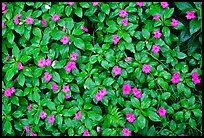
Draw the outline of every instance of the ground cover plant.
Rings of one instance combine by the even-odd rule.
[[[202,67],[202,22],[202,2],[77,2],[2,2],[2,107],[2,136],[9,136],[123,136],[202,136],[202,89],[201,85]]]

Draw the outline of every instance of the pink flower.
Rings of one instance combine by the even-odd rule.
[[[113,71],[112,69],[113,74],[114,72],[116,76],[121,74],[121,68],[117,67],[119,66],[114,66]]]
[[[166,116],[166,110],[162,107],[160,107],[157,113],[162,117],[162,116]]]
[[[100,126],[97,126],[97,131],[99,134],[101,127]]]
[[[84,27],[86,26],[81,26],[82,27],[80,28],[86,32],[88,32],[88,28]]]
[[[200,2],[200,5],[202,5],[202,2]]]
[[[143,72],[147,74],[151,71],[150,68],[151,68],[148,64],[144,64],[142,69],[142,73]]]
[[[6,62],[9,60],[10,56],[10,54],[8,54],[5,61]]]
[[[196,18],[195,13],[194,15],[195,11],[187,11],[186,14],[186,18],[188,19],[192,19]]]
[[[27,19],[26,17],[26,23],[29,24],[33,24],[34,21],[30,15]]]
[[[29,112],[30,111],[32,106],[32,104],[30,102],[27,108]]]
[[[48,66],[52,65],[51,64],[51,59],[49,58],[47,58],[46,62],[45,60],[45,65]]]
[[[55,83],[53,83],[52,86],[52,90],[57,90],[58,89],[58,85]]]
[[[2,14],[6,9],[6,4],[4,3],[2,3]]]
[[[68,84],[67,86],[63,86],[63,90],[62,91],[66,93],[70,91],[70,88]]]
[[[92,2],[93,6],[97,6],[99,3],[100,2]]]
[[[15,25],[19,24],[19,18],[23,15],[19,13],[19,15],[18,13],[14,19],[14,24],[17,24]]]
[[[22,70],[24,68],[21,62],[18,62],[18,67],[17,65],[18,70]]]
[[[67,2],[68,5],[72,6],[74,3],[75,2]]]
[[[81,116],[81,111],[80,111],[76,113],[75,116],[76,120],[80,120]]]
[[[100,93],[95,93],[97,94],[93,97],[98,101],[102,101],[103,95]]]
[[[38,62],[38,66],[41,68],[45,66],[46,64],[46,62],[44,58],[41,58]]]
[[[185,136],[185,134],[181,134],[178,136]]]
[[[192,78],[193,83],[196,84],[200,83],[201,81],[201,79],[197,78]]]
[[[193,77],[191,78],[198,78],[198,73],[197,72],[193,72],[191,76]]]
[[[128,14],[126,10],[120,10],[119,16],[123,18],[127,16],[128,16]]]
[[[84,129],[83,136],[90,136],[89,132],[87,129],[85,131]]]
[[[142,95],[142,93],[143,92],[139,91],[135,86],[132,90],[133,95],[137,98],[139,99]]]
[[[180,74],[178,72],[174,72],[174,73],[171,80],[173,84],[177,84],[180,80]]]
[[[178,20],[177,20],[173,18],[172,19],[171,24],[173,27],[178,26]]]
[[[144,2],[136,2],[136,6],[137,5],[141,7],[144,6]]]
[[[47,72],[43,73],[45,74],[44,79],[46,82],[49,82],[52,77],[52,74],[50,74]]]
[[[122,130],[123,136],[130,136],[131,135],[131,131],[128,130],[130,129],[125,128]]]
[[[113,36],[113,41],[115,45],[119,42],[119,39],[117,34],[116,34],[114,35]]]
[[[155,14],[153,18],[153,20],[159,20],[160,16],[160,14]]]
[[[66,66],[63,68],[68,72],[69,72],[73,69],[76,68],[76,63],[74,62],[68,62]]]
[[[31,131],[30,136],[37,136],[37,134],[33,132],[32,133]]]
[[[44,27],[46,27],[47,24],[44,18],[42,18],[41,22]]]
[[[56,21],[60,20],[60,16],[56,14],[55,13],[52,17],[52,20],[56,22]]]
[[[105,87],[104,89],[100,90],[99,90],[98,94],[99,93],[103,96],[107,95],[107,92]]]
[[[55,120],[54,115],[53,115],[49,117],[48,116],[48,120],[50,124],[53,124]]]
[[[169,6],[168,2],[161,2],[162,9],[163,8],[168,8]]]
[[[160,30],[156,30],[152,33],[154,33],[154,38],[160,38],[162,35],[162,33],[160,33]]]
[[[42,110],[40,113],[40,117],[41,119],[45,119],[47,114]]]
[[[131,90],[131,85],[129,84],[124,84],[122,88],[123,92],[123,94],[129,94]]]
[[[65,32],[66,28],[66,26],[63,26],[63,27],[62,31]]]
[[[10,90],[11,94],[12,94],[16,91],[14,87],[11,87]]]
[[[61,42],[64,44],[67,44],[69,42],[70,38],[66,36],[63,36],[60,41]]]
[[[4,92],[4,94],[6,97],[10,97],[12,94],[10,90],[10,88],[6,88]]]
[[[3,22],[2,20],[2,28],[4,28],[5,24],[4,20]]]
[[[135,121],[136,118],[135,118],[134,114],[130,113],[126,113],[126,117],[127,121],[131,123]]]
[[[153,45],[152,50],[153,53],[158,53],[160,50],[160,46],[156,45]]]
[[[74,54],[70,54],[71,60],[76,61],[77,59],[78,53],[72,53]]]
[[[29,128],[28,124],[26,124],[25,128],[27,133],[30,131]]]
[[[65,95],[65,98],[66,100],[70,98],[70,96]]]
[[[123,26],[127,26],[128,24],[128,20],[124,19],[123,18],[120,22]]]
[[[128,57],[124,60],[127,62],[133,59],[131,58],[133,57]]]

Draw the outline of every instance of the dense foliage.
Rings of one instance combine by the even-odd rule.
[[[53,135],[58,136],[130,136],[174,136],[183,135],[202,136],[202,89],[201,85],[202,63],[201,49],[202,45],[202,2],[85,2],[2,2],[2,125],[2,136],[26,135],[37,136]]]

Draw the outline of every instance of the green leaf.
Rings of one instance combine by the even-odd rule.
[[[176,122],[178,120],[184,119],[183,118],[183,111],[178,111],[178,112],[174,114]]]
[[[177,85],[178,94],[179,93],[184,92],[185,88],[185,85],[181,82],[180,81]]]
[[[188,2],[175,2],[175,4],[179,10],[183,11],[184,10],[190,8],[192,8],[191,4]]]
[[[197,32],[201,27],[201,21],[199,21],[195,19],[193,20],[191,20],[189,25],[190,27],[190,33],[191,35]]]
[[[170,128],[173,132],[176,128],[176,124],[174,120],[171,120],[170,124]]]
[[[66,18],[64,19],[66,27],[66,28],[71,31],[74,26],[74,22],[72,18]]]
[[[11,69],[9,69],[6,73],[5,77],[7,81],[9,81],[13,78],[14,74],[13,68]]]
[[[96,61],[97,63],[97,55],[92,55],[89,59],[89,63],[94,64]]]
[[[187,55],[186,54],[182,52],[178,52],[177,55],[178,59],[183,59],[187,57]]]
[[[44,68],[39,68],[35,69],[34,73],[34,77],[37,78],[42,75],[43,69]]]
[[[161,120],[159,116],[156,112],[150,111],[149,116],[150,120],[151,120],[155,122],[160,122]]]
[[[55,103],[50,101],[48,102],[46,103],[48,104],[46,104],[49,109],[52,110],[56,110]]]
[[[101,10],[107,14],[107,16],[110,12],[110,9],[109,4],[104,4],[101,6]]]
[[[11,134],[12,130],[12,126],[10,122],[8,121],[6,121],[3,127],[6,132],[10,134]]]
[[[140,102],[137,98],[133,97],[131,97],[131,102],[134,107],[139,108],[140,108]]]
[[[146,124],[146,120],[144,116],[141,114],[137,119],[138,126],[142,129],[144,128]]]
[[[168,130],[168,129],[164,129],[160,131],[160,134],[163,136],[168,136],[171,131]]]
[[[31,59],[31,56],[26,55],[22,55],[21,59],[20,57],[20,62],[22,62],[24,64]]]
[[[102,47],[103,50],[106,50],[110,48],[110,45],[108,44],[103,44]]]
[[[42,13],[42,11],[38,10],[37,10],[33,12],[32,15],[33,18],[38,18]]]
[[[52,78],[55,82],[60,83],[61,81],[60,76],[57,72],[53,72],[52,74]]]
[[[202,111],[199,109],[193,109],[192,112],[194,113],[195,117],[200,118],[202,117]]]
[[[52,30],[50,34],[51,35],[53,40],[60,40],[65,34],[66,33],[60,30]]]
[[[145,42],[143,41],[139,41],[136,45],[136,50],[139,51],[143,50],[145,46]]]
[[[19,98],[16,96],[12,96],[11,101],[12,103],[18,106],[19,106]]]
[[[85,45],[83,40],[79,38],[75,38],[77,39],[74,39],[74,45],[78,48],[84,50],[85,49]]]
[[[73,83],[70,84],[70,89],[71,91],[79,93],[80,91],[77,85]]]
[[[166,100],[167,99],[171,96],[171,93],[167,92],[163,93],[162,94],[162,99]]]
[[[33,98],[39,105],[40,101],[40,95],[38,91],[39,90],[35,90],[33,94]]]
[[[25,77],[22,72],[21,72],[19,76],[18,77],[18,82],[23,88],[23,86],[25,82]]]
[[[91,78],[87,78],[84,84],[84,86],[85,86],[89,89],[95,86],[95,84]]]
[[[66,6],[65,11],[66,16],[68,16],[69,17],[72,11],[72,7],[70,6]]]
[[[123,33],[123,37],[126,42],[131,43],[132,41],[132,39],[128,33]]]
[[[107,78],[103,81],[103,85],[106,86],[110,86],[114,83],[114,79],[112,78]]]
[[[77,16],[81,18],[82,18],[83,12],[82,8],[79,8],[79,7],[74,10],[74,11]]]
[[[88,127],[89,131],[92,127],[92,121],[88,118],[85,119],[85,125],[87,129]]]
[[[190,118],[189,120],[189,124],[192,128],[196,129],[196,125],[197,127],[196,122],[194,119]]]
[[[58,99],[62,104],[65,98],[64,94],[65,93],[61,92],[59,93],[58,94]]]
[[[19,57],[20,52],[19,48],[15,45],[14,45],[12,50],[12,54],[13,54],[17,60],[18,55]]]
[[[34,36],[37,36],[41,38],[42,36],[41,30],[39,28],[35,27],[32,32],[33,32]]]
[[[147,134],[147,136],[156,136],[156,131],[154,125],[152,125]]]
[[[56,62],[54,67],[52,68],[56,69],[60,69],[64,67],[67,61],[66,59],[62,60]]]
[[[151,99],[148,98],[146,99],[145,100],[141,102],[141,108],[144,109],[149,107],[151,103]]]
[[[168,85],[169,87],[168,83],[163,80],[163,78],[158,78],[158,80],[157,80],[159,85],[163,88],[163,89],[168,90]]]
[[[166,19],[171,17],[172,16],[174,12],[174,8],[168,8],[170,9],[165,9],[164,14],[164,20],[166,20]]]
[[[143,28],[142,30],[142,34],[145,39],[149,39],[150,38],[150,34],[148,30]]]
[[[168,27],[164,26],[162,29],[162,33],[164,36],[165,37],[170,37],[170,29]]]
[[[108,62],[105,60],[104,59],[101,63],[102,67],[106,69],[108,69],[110,67]]]

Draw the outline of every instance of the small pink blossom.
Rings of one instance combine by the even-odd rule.
[[[6,97],[10,97],[12,95],[10,89],[11,88],[6,88],[4,92],[4,94]]]
[[[10,90],[11,94],[12,94],[16,91],[14,87],[11,87]]]
[[[134,122],[136,118],[135,118],[134,114],[130,113],[126,113],[126,118],[128,122],[133,123]]]
[[[144,6],[144,2],[136,2],[136,6],[137,5],[141,7]]]
[[[200,5],[202,5],[202,2],[200,2]]]
[[[88,28],[84,27],[86,26],[81,26],[82,27],[80,28],[86,32],[88,32]]]
[[[5,24],[4,20],[3,22],[2,20],[2,28],[4,28]]]
[[[52,74],[50,74],[47,72],[43,73],[45,74],[44,79],[46,82],[49,82],[52,77]]]
[[[122,88],[123,92],[123,94],[129,94],[131,90],[131,85],[129,84],[124,84]]]
[[[181,134],[178,136],[185,136],[185,134]]]
[[[49,58],[47,58],[46,62],[45,60],[45,65],[48,66],[52,65],[51,64],[51,59]]]
[[[144,64],[142,69],[142,73],[143,72],[147,74],[151,71],[150,68],[151,68],[148,64]]]
[[[192,78],[193,83],[196,84],[200,83],[201,81],[201,79],[197,78]]]
[[[61,42],[64,44],[67,44],[69,42],[70,38],[67,36],[63,36],[60,41]]]
[[[40,115],[39,115],[41,119],[45,119],[47,114],[42,110],[40,113]]]
[[[19,18],[23,15],[19,13],[19,15],[18,13],[14,19],[14,24],[17,24],[15,25],[19,24]]]
[[[75,2],[67,2],[68,5],[72,6],[74,3]]]
[[[66,26],[63,26],[63,27],[62,31],[65,32],[66,28]]]
[[[40,58],[40,60],[38,62],[38,66],[41,68],[45,66],[46,64],[46,62],[44,58]]]
[[[97,126],[97,131],[99,134],[101,127],[100,126]]]
[[[90,131],[86,129],[85,131],[84,129],[83,136],[90,136],[89,132]]]
[[[116,76],[121,74],[121,68],[117,67],[119,66],[114,66],[113,71],[112,69],[113,74],[114,72]]]
[[[128,130],[130,129],[125,128],[122,130],[123,136],[130,136],[131,135],[131,131]]]
[[[78,53],[72,53],[74,54],[70,54],[70,56],[71,58],[70,57],[71,60],[76,61],[77,59]]]
[[[29,24],[33,24],[34,21],[32,17],[30,15],[27,19],[26,17],[26,23]]]
[[[177,20],[173,18],[172,19],[172,20],[170,24],[172,24],[170,25],[174,27],[178,26],[178,20]]]
[[[131,58],[133,57],[128,57],[124,60],[127,62],[133,59]]]
[[[197,72],[194,72],[191,74],[192,78],[198,78],[199,77]]]
[[[153,45],[152,50],[153,53],[158,53],[160,50],[160,46],[156,45]]]
[[[44,18],[42,18],[41,22],[44,27],[46,27],[47,24]]]
[[[58,89],[58,85],[55,83],[53,83],[52,86],[52,90],[57,90]]]
[[[27,107],[28,111],[30,111],[32,107],[32,104],[30,102],[29,105]]]
[[[99,3],[100,2],[92,2],[93,6],[97,6]]]
[[[142,92],[140,91],[139,91],[135,86],[132,90],[133,95],[138,99],[142,96]]]
[[[6,4],[4,3],[2,3],[2,12],[3,14],[6,9]]]
[[[120,10],[119,16],[123,18],[127,16],[128,16],[128,15],[127,11],[122,9],[123,10]]]
[[[54,115],[53,115],[49,117],[48,116],[48,120],[50,124],[53,124],[55,120]]]
[[[104,96],[100,93],[95,93],[97,94],[93,97],[98,101],[102,101],[103,97]]]
[[[113,40],[115,46],[119,41],[118,35],[116,33],[114,36],[113,34]]]
[[[159,20],[160,16],[160,14],[155,14],[153,18],[153,20]]]
[[[76,62],[68,62],[66,66],[63,68],[68,72],[69,72],[73,69],[76,68]]]
[[[18,67],[17,65],[18,70],[22,70],[24,67],[21,62],[18,62]]]
[[[65,98],[66,100],[70,98],[70,96],[65,95]]]
[[[123,26],[127,26],[128,24],[128,20],[124,19],[123,18],[120,22]]]
[[[37,136],[37,134],[33,132],[30,132],[30,136]]]
[[[27,133],[30,131],[29,128],[28,124],[26,124],[25,128]]]
[[[56,14],[55,13],[52,17],[52,20],[56,22],[56,21],[60,20],[60,16]]]
[[[186,17],[188,20],[196,18],[195,13],[195,11],[187,11],[186,13]]]
[[[162,107],[160,107],[157,113],[162,117],[162,116],[166,116],[166,110]]]
[[[168,2],[161,2],[162,9],[163,8],[168,8],[169,6]]]
[[[99,90],[98,94],[99,93],[103,96],[107,95],[107,92],[105,87],[104,89],[100,90]]]
[[[62,91],[66,93],[70,91],[70,88],[68,84],[67,86],[63,86],[63,90]]]
[[[174,72],[174,73],[171,80],[173,84],[177,84],[180,80],[180,74],[178,72]]]
[[[162,32],[161,34],[160,30],[156,30],[152,33],[154,33],[154,38],[160,38],[162,36]]]
[[[6,62],[9,60],[10,56],[10,54],[8,54],[5,61]]]
[[[75,116],[76,120],[80,120],[81,116],[81,111],[80,111],[76,113]]]

